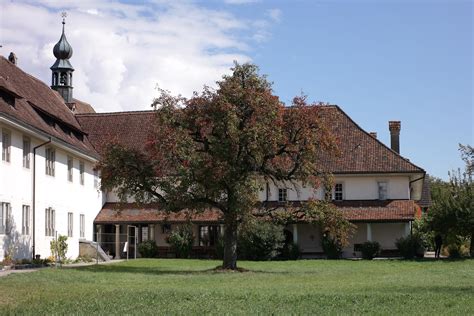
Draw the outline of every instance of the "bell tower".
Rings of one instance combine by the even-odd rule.
[[[71,46],[68,42],[66,38],[65,31],[65,19],[67,15],[64,11],[62,14],[63,20],[62,34],[59,41],[56,44],[53,49],[53,53],[57,60],[50,68],[52,72],[52,81],[51,88],[59,92],[61,96],[62,96],[66,103],[73,103],[73,89],[72,85],[73,73],[74,69],[69,61],[73,54],[73,50]]]

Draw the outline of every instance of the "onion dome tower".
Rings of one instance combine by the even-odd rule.
[[[59,92],[61,96],[62,96],[66,103],[73,103],[73,92],[72,81],[73,73],[74,69],[69,61],[73,54],[73,50],[71,46],[68,42],[66,38],[65,31],[65,21],[66,13],[62,14],[63,19],[62,23],[63,25],[62,30],[62,34],[58,43],[54,46],[53,53],[57,60],[50,68],[52,71],[52,81],[51,88]]]

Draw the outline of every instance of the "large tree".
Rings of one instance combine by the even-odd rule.
[[[224,76],[215,89],[204,87],[203,91],[189,99],[172,96],[164,91],[153,103],[156,114],[156,121],[146,151],[142,152],[125,148],[119,144],[109,144],[99,165],[102,173],[102,186],[106,189],[115,189],[123,199],[132,196],[139,202],[159,202],[163,209],[170,211],[190,210],[200,211],[209,207],[222,211],[224,224],[224,252],[223,269],[237,269],[237,231],[239,223],[258,205],[258,193],[267,181],[294,183],[316,186],[324,171],[320,169],[319,152],[335,150],[335,142],[320,118],[321,106],[307,103],[305,97],[295,97],[290,107],[286,107],[272,91],[271,85],[264,76],[259,75],[256,65],[246,64],[240,65],[236,63],[230,75]]]
[[[463,240],[470,239],[470,251],[471,257],[474,257],[474,184],[472,179],[474,162],[474,149],[468,145],[466,146],[460,145],[459,149],[461,153],[462,158],[466,164],[465,171],[461,172],[460,170],[451,172],[449,182],[444,182],[438,179],[432,183],[432,191],[433,205],[428,214],[428,222],[433,230],[444,235],[447,239],[448,243],[456,242],[457,239],[462,238]]]

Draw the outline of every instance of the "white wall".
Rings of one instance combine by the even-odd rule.
[[[56,212],[56,229],[58,234],[67,235],[68,231],[67,222],[67,212],[73,212],[73,237],[68,238],[68,251],[67,256],[74,259],[79,255],[80,213],[85,215],[85,239],[93,240],[93,221],[102,205],[102,193],[94,187],[93,160],[82,157],[59,147],[54,143],[47,145],[53,147],[56,151],[55,177],[45,175],[45,147],[38,148],[36,156],[36,253],[47,258],[50,254],[50,242],[53,238],[45,236],[45,208],[52,207]],[[22,217],[22,205],[29,205],[33,217],[32,191],[33,154],[30,154],[30,169],[23,168],[23,135],[31,138],[31,149],[45,141],[34,137],[33,133],[28,133],[3,124],[0,128],[0,134],[3,128],[7,128],[11,134],[11,159],[10,164],[0,160],[0,202],[7,202],[11,204],[13,221],[16,227],[16,231],[21,235]],[[20,236],[17,243],[20,248],[26,248],[26,251],[18,251],[16,258],[31,258],[32,232],[29,236]],[[67,155],[74,158],[73,183],[68,181],[67,172]],[[79,181],[79,161],[83,161],[85,165],[85,181],[83,186]],[[0,234],[0,261],[4,255],[4,242],[7,236]],[[32,231],[33,224],[31,221],[30,226]]]
[[[387,193],[388,199],[409,199],[409,176],[389,175],[384,176],[366,175],[352,175],[350,176],[335,176],[334,183],[343,183],[343,196],[344,200],[374,200],[378,199],[378,182],[387,182]],[[308,186],[304,187],[299,183],[296,187],[289,183],[283,183],[276,185],[269,181],[269,201],[278,201],[278,189],[286,187],[289,201],[315,199],[321,199],[323,196],[323,188],[313,188]],[[264,202],[267,196],[266,185],[262,185],[262,189],[259,193],[259,199]]]

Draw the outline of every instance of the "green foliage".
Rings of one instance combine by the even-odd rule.
[[[362,258],[364,259],[371,260],[377,256],[380,253],[381,247],[379,243],[375,241],[367,241],[362,244],[361,247]]]
[[[254,260],[269,260],[275,258],[278,254],[283,245],[283,242],[285,238],[283,232],[283,227],[266,221],[251,220],[242,225],[238,234],[238,255],[239,259]]]
[[[474,219],[474,184],[473,179],[474,149],[468,145],[466,146],[460,145],[460,149],[462,157],[466,165],[464,172],[459,171],[450,173],[450,182],[436,181],[432,187],[433,206],[430,208],[428,220],[431,228],[437,233],[441,233],[449,244],[455,243],[460,240],[471,239],[470,254],[474,256]]]
[[[178,258],[188,258],[191,252],[194,242],[195,237],[194,236],[191,224],[184,224],[186,225],[181,225],[174,228],[168,237],[167,241],[175,252]]]
[[[322,201],[312,200],[307,202],[302,210],[303,210],[306,219],[314,224],[318,225],[323,235],[321,239],[321,245],[328,258],[333,259],[337,259],[341,257],[343,248],[347,246],[351,237],[356,227],[346,219],[343,215],[333,204],[328,201]]]
[[[281,248],[280,253],[280,258],[286,260],[295,260],[299,259],[301,255],[301,251],[299,247],[296,243],[285,243],[283,247]]]
[[[449,254],[449,258],[452,259],[458,259],[462,258],[462,253],[461,255],[460,247],[456,244],[450,244],[449,246],[448,244],[447,250]]]
[[[138,250],[142,258],[153,258],[157,256],[158,252],[158,248],[155,241],[153,240],[148,240],[143,242],[138,245]]]
[[[401,256],[406,259],[412,259],[416,257],[423,257],[425,249],[423,242],[419,235],[412,234],[405,237],[402,237],[396,240],[395,244],[400,253]]]
[[[342,255],[343,249],[343,247],[340,241],[335,238],[330,236],[331,235],[324,234],[321,240],[321,244],[324,252],[326,255],[328,259],[340,259]]]
[[[67,241],[68,237],[64,235],[59,235],[57,239],[54,239],[50,242],[51,256],[57,260],[58,262],[63,263],[66,259],[66,255],[68,247]]]

